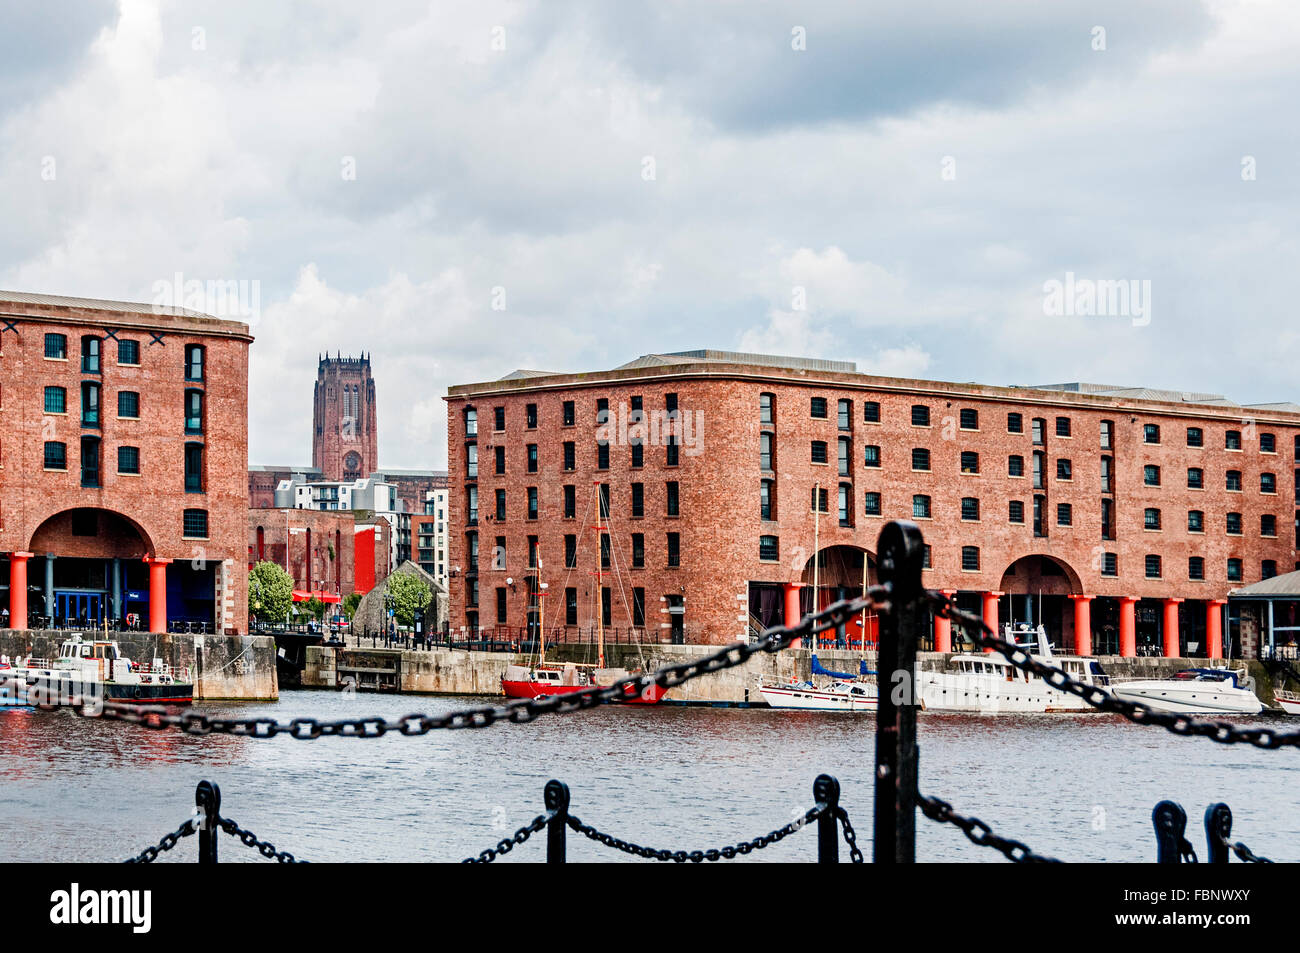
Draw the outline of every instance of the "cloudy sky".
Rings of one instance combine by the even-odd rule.
[[[1293,2],[1013,0],[824,3],[518,0],[263,3],[259,0],[2,0],[0,13],[0,288],[147,301],[171,278],[260,282],[250,380],[251,461],[262,464],[310,460],[310,398],[318,351],[371,352],[379,385],[382,465],[443,466],[446,385],[496,378],[517,367],[572,370],[613,366],[646,352],[710,347],[854,359],[863,370],[997,384],[1082,380],[1222,392],[1243,402],[1298,399],[1295,278],[1300,224],[1299,9]],[[1150,281],[1149,315],[1045,315],[1044,284],[1075,279]]]

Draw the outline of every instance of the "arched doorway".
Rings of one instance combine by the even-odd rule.
[[[37,625],[99,627],[106,619],[115,626],[129,613],[137,613],[147,619],[149,592],[148,566],[141,560],[154,549],[150,535],[134,520],[118,512],[101,508],[81,507],[55,513],[38,525],[27,547],[34,555],[29,612]]]
[[[803,615],[824,609],[838,601],[856,598],[877,581],[875,556],[862,548],[844,544],[825,547],[806,561],[801,576],[801,611]],[[877,642],[878,627],[875,612],[868,611],[847,624],[822,633],[818,637],[818,648],[869,648]]]
[[[1004,572],[999,587],[1002,594],[999,615],[1004,622],[1027,623],[1032,626],[1042,624],[1054,647],[1060,651],[1073,652],[1075,646],[1074,615],[1069,595],[1084,592],[1079,576],[1069,564],[1050,556],[1035,554],[1016,559]]]

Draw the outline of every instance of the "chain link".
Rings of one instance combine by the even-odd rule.
[[[461,863],[491,863],[500,856],[510,852],[515,846],[522,845],[534,834],[544,829],[555,813],[549,812],[538,816],[529,824],[521,828],[510,838],[499,841],[495,846],[484,850],[476,857],[467,858]]]
[[[1229,841],[1225,838],[1221,838],[1221,843],[1235,854],[1243,863],[1272,864],[1275,862],[1270,859],[1256,855],[1247,845],[1239,841],[1234,843]]]
[[[285,723],[272,718],[226,718],[189,710],[174,714],[162,706],[140,706],[107,701],[88,706],[78,698],[72,700],[76,711],[85,717],[101,717],[160,730],[176,728],[193,735],[226,734],[254,738],[268,738],[285,735],[305,741],[327,736],[375,738],[394,731],[405,736],[420,736],[439,729],[482,728],[501,722],[527,723],[545,714],[561,714],[588,709],[640,694],[654,684],[667,689],[708,674],[742,665],[756,654],[780,652],[796,639],[810,637],[846,623],[865,608],[888,611],[888,584],[870,587],[863,597],[838,602],[792,626],[773,626],[757,642],[732,644],[695,661],[667,665],[654,672],[631,676],[606,686],[595,686],[576,692],[461,710],[438,716],[412,714],[396,720],[374,717],[328,721],[304,716]]]
[[[195,818],[191,817],[184,822],[175,832],[165,835],[156,847],[152,846],[146,848],[139,854],[123,862],[130,864],[136,863],[145,864],[154,862],[160,854],[172,850],[183,838],[193,835],[197,830],[197,823]]]
[[[840,806],[837,811],[837,816],[843,829],[843,836],[849,848],[851,863],[860,864],[864,862],[863,854],[856,841],[856,834],[851,824],[846,810]]]
[[[279,863],[308,863],[299,860],[292,854],[286,851],[279,851],[270,843],[259,839],[251,832],[243,829],[233,820],[223,817],[217,817],[217,826],[225,832],[237,838],[246,846],[257,849],[264,857],[275,860]]]
[[[986,822],[974,817],[966,817],[957,813],[951,804],[941,799],[928,797],[917,792],[917,803],[926,817],[937,822],[951,824],[960,828],[969,840],[978,846],[992,848],[999,851],[1009,860],[1016,863],[1061,863],[1057,859],[1036,854],[1022,842],[995,834]]]
[[[1207,737],[1224,744],[1247,743],[1262,749],[1272,750],[1287,746],[1300,746],[1300,731],[1279,731],[1268,728],[1240,727],[1228,722],[1200,720],[1181,714],[1157,711],[1141,703],[1118,699],[1101,688],[1076,681],[1060,669],[1035,659],[1015,644],[997,637],[979,616],[958,609],[951,599],[935,591],[928,591],[927,596],[937,616],[950,618],[967,634],[977,647],[992,649],[1000,653],[1016,668],[1036,675],[1058,690],[1075,695],[1097,710],[1118,714],[1136,724],[1160,726],[1177,735]]]

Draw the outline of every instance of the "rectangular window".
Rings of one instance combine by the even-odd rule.
[[[528,444],[526,449],[527,473],[538,473],[538,446],[535,444]]]
[[[475,524],[478,519],[478,491],[476,486],[470,486],[466,488],[467,519],[470,524]]]
[[[66,445],[61,442],[54,442],[50,441],[44,443],[44,469],[65,471],[67,467],[66,454]]]
[[[1188,510],[1187,528],[1189,532],[1200,533],[1204,531],[1204,515],[1203,511],[1195,510]]]
[[[930,454],[928,449],[922,448],[914,448],[912,451],[912,469],[919,471],[926,471],[930,470]]]
[[[1009,501],[1008,518],[1010,523],[1019,524],[1023,524],[1025,520],[1023,501],[1017,500]]]
[[[569,400],[562,403],[562,422],[563,426],[574,426],[576,418],[575,401]]]
[[[1011,455],[1008,459],[1008,475],[1012,477],[1022,477],[1024,474],[1024,460],[1023,456],[1017,455]]]
[[[977,409],[968,408],[964,408],[959,411],[959,423],[960,429],[967,430],[979,430],[978,413]]]
[[[665,465],[669,467],[675,467],[679,465],[679,457],[680,447],[675,434],[668,435],[666,447]]]
[[[1055,432],[1058,437],[1071,437],[1071,418],[1058,416],[1055,421]]]
[[[667,545],[667,563],[668,567],[676,567],[680,566],[680,535],[677,533],[668,533],[666,541]]]
[[[140,360],[139,341],[132,339],[119,339],[117,345],[118,364],[123,365],[140,365]]]
[[[1045,458],[1043,451],[1035,451],[1032,456],[1032,484],[1035,489],[1043,488],[1045,476],[1044,474]]]
[[[599,484],[597,488],[597,498],[599,519],[608,520],[610,516],[611,509],[610,505],[611,501],[609,484]]]
[[[913,517],[921,519],[929,519],[931,512],[931,501],[929,496],[925,495],[914,495],[913,500]]]
[[[91,373],[98,374],[101,370],[101,341],[98,337],[90,336],[83,336],[81,343],[81,369],[83,373]]]
[[[44,356],[50,359],[67,360],[67,339],[65,335],[54,333],[46,333],[44,337]]]
[[[1238,558],[1229,558],[1227,561],[1227,573],[1228,581],[1233,582],[1238,582],[1242,581],[1242,560]]]
[[[1242,514],[1234,512],[1230,512],[1226,514],[1226,531],[1228,535],[1242,535]]]
[[[1042,418],[1033,418],[1031,421],[1031,440],[1033,445],[1037,446],[1041,446],[1045,444],[1045,425],[1046,421]]]
[[[507,566],[507,538],[504,536],[496,536],[492,566],[493,570],[505,570]]]
[[[1023,418],[1022,414],[1013,412],[1007,414],[1007,433],[1023,433]]]
[[[868,445],[864,447],[864,466],[871,468],[879,468],[881,465],[881,454],[880,447],[875,445]]]
[[[961,499],[961,519],[964,521],[979,521],[979,499],[969,497]]]
[[[1068,459],[1058,459],[1057,466],[1057,479],[1065,481],[1072,480],[1072,462]]]
[[[760,416],[760,424],[774,424],[774,395],[770,393],[761,393],[759,402]]]
[[[644,466],[644,444],[639,440],[630,443],[631,458],[630,465],[633,468],[640,468]]]
[[[878,492],[866,492],[864,495],[864,514],[870,516],[878,516],[882,515],[882,505],[881,494]]]
[[[643,568],[645,564],[645,555],[644,534],[638,533],[632,534],[632,549],[631,560],[632,568]]]
[[[140,415],[139,400],[139,393],[130,391],[118,391],[118,407],[117,416],[122,419],[138,419]],[[200,406],[200,427],[202,414]]]
[[[95,382],[83,381],[81,385],[81,423],[83,427],[98,427],[100,420],[100,386]]]
[[[565,555],[565,568],[575,568],[577,565],[577,537],[573,534],[566,534],[564,537]]]
[[[183,513],[183,536],[187,538],[207,538],[209,534],[208,527],[208,511],[201,509],[186,509]]]
[[[634,626],[643,627],[646,625],[645,616],[645,589],[640,587],[634,587],[632,591],[632,622]]]
[[[1264,537],[1274,537],[1277,535],[1276,524],[1276,516],[1272,514],[1263,514],[1261,517],[1261,526],[1260,535]]]
[[[765,521],[770,521],[774,518],[773,511],[774,481],[768,480],[762,480],[760,483],[760,518]]]
[[[611,537],[607,532],[600,535],[600,561],[602,569],[608,569],[611,565],[612,548]]]
[[[525,421],[526,429],[536,429],[538,425],[538,416],[537,405],[533,403],[526,404]]]
[[[597,469],[602,470],[608,470],[610,466],[609,444],[606,442],[600,442],[597,447]]]
[[[1118,575],[1117,562],[1117,554],[1113,552],[1105,552],[1102,554],[1101,569],[1101,575],[1106,576],[1114,577]]]
[[[1242,445],[1240,432],[1235,430],[1230,430],[1225,432],[1225,449],[1230,450],[1240,450]]]
[[[1276,494],[1276,478],[1275,474],[1268,472],[1260,473],[1260,491],[1264,494]]]
[[[464,410],[464,426],[466,439],[472,439],[477,437],[477,411],[471,407]]]
[[[493,448],[495,460],[494,472],[498,475],[504,475],[506,472],[506,448],[499,445]]]
[[[576,518],[576,487],[573,485],[565,485],[563,488],[563,496],[564,518]]]
[[[911,421],[913,426],[930,426],[930,414],[929,407],[925,405],[913,405],[911,409]]]
[[[1046,498],[1040,494],[1033,497],[1032,507],[1033,533],[1035,537],[1047,537],[1044,511],[1046,504]]]
[[[127,446],[119,446],[118,451],[118,473],[136,475],[140,474],[139,463],[139,448]]]
[[[1188,488],[1197,489],[1202,489],[1204,484],[1203,481],[1203,470],[1200,468],[1188,468],[1187,475],[1187,484]]]
[[[837,426],[839,430],[851,430],[852,401],[846,399],[837,400]]]
[[[842,437],[837,440],[837,452],[838,474],[841,476],[850,476],[851,444],[851,439]]]
[[[1161,578],[1161,556],[1152,554],[1145,557],[1145,574],[1147,578]]]
[[[1144,485],[1149,486],[1160,486],[1160,467],[1155,465],[1146,465],[1144,468]]]
[[[200,382],[205,380],[205,348],[200,345],[187,345],[185,349],[185,380],[190,381]]]
[[[534,520],[538,519],[539,513],[539,500],[537,487],[527,487],[527,519]]]
[[[1262,453],[1276,453],[1276,439],[1274,434],[1270,433],[1260,433],[1260,449]]]
[[[204,392],[196,389],[187,389],[185,393],[185,432],[190,433],[202,433],[204,429],[203,422],[204,414],[203,410]]]
[[[962,562],[962,569],[965,571],[978,571],[980,567],[980,555],[978,547],[972,546],[963,546],[961,558]]]
[[[665,393],[665,409],[671,418],[678,413],[678,395],[675,393]]]
[[[1057,505],[1057,525],[1062,526],[1072,526],[1072,505],[1068,503],[1061,503]]]
[[[1145,424],[1143,429],[1144,437],[1144,442],[1148,444],[1160,444],[1160,429],[1159,425],[1153,424]]]
[[[979,470],[979,456],[977,452],[969,451],[963,451],[960,456],[960,469],[963,474],[978,474]]]
[[[1104,497],[1101,501],[1101,533],[1102,539],[1111,540],[1115,539],[1114,510],[1114,500]]]
[[[566,587],[565,592],[565,624],[571,626],[577,625],[578,619],[578,599],[576,587]]]
[[[811,446],[811,462],[815,464],[824,464],[828,462],[827,445],[825,441],[812,441]]]
[[[766,535],[760,536],[759,547],[759,560],[764,561],[775,562],[779,560],[779,539],[777,536]]]
[[[507,607],[507,591],[505,587],[496,587],[496,616],[498,624],[505,624],[508,618]]]
[[[1229,491],[1241,491],[1242,487],[1242,476],[1240,471],[1230,470],[1226,474],[1226,489]]]
[[[880,419],[880,406],[878,402],[874,401],[863,401],[863,421],[869,423],[879,423]]]
[[[765,432],[760,435],[760,469],[764,471],[773,471],[773,453],[774,435],[770,433]]]
[[[185,471],[184,484],[186,492],[204,492],[205,487],[204,472],[204,449],[203,444],[195,443],[186,443],[184,453]]]
[[[823,397],[811,397],[810,417],[821,419],[827,418],[827,400]]]
[[[1190,580],[1204,580],[1204,561],[1203,557],[1193,556],[1188,559],[1188,574]]]
[[[644,516],[644,483],[631,483],[631,516],[634,518],[640,518]]]
[[[823,513],[828,512],[828,492],[826,488],[814,487],[811,492],[811,507],[812,511]]]
[[[494,408],[494,431],[499,432],[506,430],[506,412],[504,406],[499,406]]]
[[[850,484],[840,484],[838,488],[838,513],[839,525],[844,527],[853,526],[851,502],[852,488]]]
[[[45,386],[44,391],[44,412],[48,414],[66,414],[66,389],[58,386]]]
[[[670,517],[675,517],[680,515],[679,493],[679,483],[675,481],[668,481],[666,484],[666,515]]]
[[[1144,511],[1144,528],[1148,530],[1159,530],[1161,527],[1161,511],[1157,508],[1146,508]]]
[[[495,489],[495,509],[494,518],[498,521],[504,521],[506,518],[506,490],[502,488]]]
[[[1277,565],[1275,560],[1263,560],[1261,563],[1261,578],[1268,579],[1277,575]]]
[[[1187,427],[1187,447],[1199,448],[1203,446],[1203,432],[1202,428],[1196,427]]]
[[[1100,423],[1100,449],[1105,450],[1109,450],[1113,449],[1113,443],[1114,423],[1109,420],[1102,420]]]

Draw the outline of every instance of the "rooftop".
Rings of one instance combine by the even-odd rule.
[[[160,304],[0,290],[0,312],[14,317],[31,316],[63,321],[92,316],[96,321],[103,322],[105,313],[119,315],[116,323],[138,327],[159,326],[158,318],[184,319],[193,329],[208,333],[231,333],[251,340],[247,321],[240,318],[222,317],[185,308]]]

